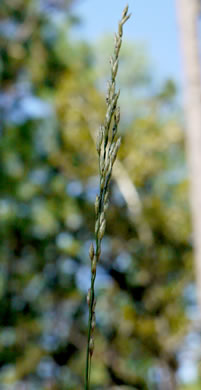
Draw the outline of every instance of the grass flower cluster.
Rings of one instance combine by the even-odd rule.
[[[95,213],[96,217],[95,228],[95,248],[91,243],[89,254],[91,261],[91,286],[88,292],[87,301],[89,309],[88,333],[86,362],[85,381],[85,390],[89,390],[90,384],[90,378],[91,360],[94,349],[94,341],[93,334],[95,326],[95,308],[96,304],[94,286],[95,288],[96,270],[97,264],[100,258],[101,252],[101,242],[105,232],[106,224],[106,219],[105,215],[108,207],[109,185],[111,178],[113,165],[115,161],[121,142],[121,138],[116,136],[120,119],[120,107],[117,105],[120,91],[116,91],[116,79],[119,61],[119,54],[122,42],[123,30],[123,26],[129,18],[131,14],[128,14],[128,6],[126,6],[122,14],[122,17],[119,23],[118,32],[115,36],[115,44],[113,56],[110,58],[111,72],[111,78],[108,84],[106,99],[107,108],[104,123],[100,126],[97,138],[96,145],[99,161],[100,188],[99,195],[97,195],[95,203]]]

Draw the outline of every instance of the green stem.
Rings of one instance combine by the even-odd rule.
[[[90,367],[90,363],[89,365],[90,357],[90,347],[91,331],[92,317],[93,313],[94,295],[94,286],[96,274],[92,274],[91,279],[91,291],[90,298],[89,315],[88,330],[87,349],[86,360],[85,379],[85,390],[89,390],[89,385]]]

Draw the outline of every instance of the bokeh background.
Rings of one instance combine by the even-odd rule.
[[[86,297],[90,279],[88,251],[94,236],[94,202],[98,187],[97,157],[93,140],[104,117],[106,82],[109,75],[109,58],[113,45],[113,33],[125,5],[123,1],[61,0],[0,0],[0,75],[1,81],[0,104],[0,378],[0,390],[80,390],[84,388],[84,377],[88,312]],[[103,243],[102,259],[98,269],[96,286],[97,304],[97,324],[95,334],[95,348],[91,375],[92,389],[187,390],[201,390],[200,335],[191,325],[197,314],[193,266],[191,218],[188,197],[188,176],[185,157],[181,73],[174,1],[162,2],[158,0],[148,10],[147,1],[131,2],[132,18],[125,27],[118,82],[120,88],[121,120],[120,131],[123,139],[111,186],[106,233]]]

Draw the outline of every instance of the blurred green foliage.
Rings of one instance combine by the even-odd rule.
[[[88,250],[94,227],[94,204],[98,180],[94,137],[103,117],[105,106],[103,93],[107,70],[102,64],[107,58],[108,44],[97,44],[96,52],[84,42],[73,38],[73,31],[80,24],[73,12],[73,1],[59,0],[2,0],[0,14],[0,76],[1,80],[0,107],[1,124],[0,129],[0,298],[0,389],[5,390],[46,390],[83,389],[86,340],[87,310],[85,297],[89,284],[89,267]],[[91,376],[94,389],[105,389],[115,385],[123,389],[162,389],[169,382],[174,384],[180,348],[189,329],[189,312],[192,308],[190,289],[192,280],[192,256],[187,192],[188,187],[184,153],[183,133],[179,124],[179,113],[175,96],[176,90],[173,81],[168,81],[158,90],[152,83],[145,57],[138,50],[138,46],[124,43],[120,76],[123,142],[119,155],[121,167],[119,177],[125,186],[130,185],[139,195],[140,200],[132,214],[117,180],[112,181],[106,237],[103,241],[103,253],[97,279],[97,314],[96,345]]]

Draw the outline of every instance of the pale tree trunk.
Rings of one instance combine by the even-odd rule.
[[[199,50],[198,27],[199,0],[176,0],[179,30],[180,36],[184,74],[185,109],[186,121],[187,126],[186,133],[186,139],[187,157],[189,166],[190,182],[190,192],[192,212],[193,235],[195,259],[195,271],[197,286],[197,296],[199,312],[201,317],[201,84],[200,63]]]
[[[175,370],[174,370],[169,366],[167,362],[163,361],[165,362],[161,362],[161,366],[163,373],[163,380],[161,381],[161,385],[160,390],[175,390],[177,389],[176,374]]]

